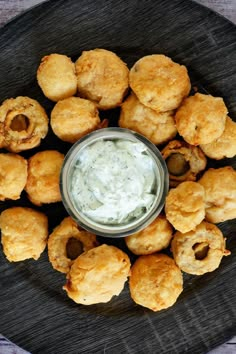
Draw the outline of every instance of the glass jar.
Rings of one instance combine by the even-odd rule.
[[[108,237],[123,237],[137,232],[148,226],[158,215],[161,211],[165,202],[165,198],[169,188],[169,182],[168,171],[165,162],[156,146],[143,136],[137,133],[127,129],[119,128],[106,128],[95,131],[83,137],[73,145],[66,155],[62,168],[60,178],[60,188],[62,197],[62,201],[67,211],[74,220],[83,228],[97,235]],[[78,200],[80,193],[75,194],[76,186],[82,187],[83,183],[87,184],[86,180],[82,182],[79,177],[76,180],[76,174],[80,168],[78,162],[83,153],[97,142],[105,143],[110,142],[114,143],[119,142],[119,146],[126,142],[139,143],[135,146],[143,147],[143,154],[150,160],[152,167],[155,181],[151,196],[153,202],[146,208],[139,208],[144,211],[138,216],[127,217],[126,221],[118,222],[113,222],[99,221],[99,217],[93,218],[84,212],[82,206],[84,200]],[[92,177],[97,175],[93,166],[88,168],[88,172]],[[122,192],[117,200],[115,207],[119,208],[119,202],[122,206]],[[109,189],[109,185],[103,185],[103,195]],[[107,164],[106,169],[109,168],[109,151],[106,151],[107,157]],[[107,204],[106,208],[111,210],[112,205]],[[131,162],[135,165],[136,161],[132,161],[132,155],[131,154]],[[112,164],[110,174],[113,174],[113,168]],[[96,177],[94,177],[94,182],[96,182]],[[138,199],[137,195],[134,199]]]

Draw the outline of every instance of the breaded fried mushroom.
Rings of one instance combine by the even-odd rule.
[[[226,121],[225,128],[223,133],[219,138],[208,144],[201,145],[201,148],[206,155],[210,158],[218,160],[225,158],[231,158],[235,156],[236,154],[236,122],[234,122],[231,118],[227,116]]]
[[[105,303],[111,300],[112,296],[119,295],[123,288],[130,271],[130,261],[128,256],[123,251],[116,247],[104,244],[81,254],[74,262],[67,276],[67,282],[63,289],[66,290],[68,296],[77,303],[87,305],[99,303]]]
[[[3,147],[12,152],[19,152],[33,148],[39,145],[42,139],[47,135],[48,129],[48,117],[43,107],[35,100],[28,97],[18,96],[18,97],[5,100],[0,107],[0,147]]]
[[[136,303],[153,311],[159,311],[167,308],[173,305],[183,290],[183,279],[181,271],[176,265],[173,259],[164,254],[151,254],[153,255],[140,256],[135,262],[131,269],[131,274],[129,282],[131,297]]]
[[[27,182],[25,187],[28,197],[32,203],[39,206],[45,203],[53,203],[61,201],[61,197],[59,185],[59,180],[60,172],[64,159],[64,155],[55,150],[46,150],[37,153],[30,158],[28,162],[28,175]]]
[[[184,98],[189,94],[191,86],[190,81],[186,67],[175,62],[165,55],[157,54],[145,56],[136,62],[130,70],[129,79],[130,86],[142,104],[158,112],[164,112],[175,109],[179,106]]]
[[[173,235],[173,229],[172,227],[164,215],[159,215],[151,224],[144,229],[138,232],[126,237],[125,240],[127,246],[131,251],[133,253],[137,255],[145,255],[154,253],[168,247],[169,244]]]
[[[228,111],[226,107],[222,98],[204,94],[196,93],[196,94],[187,98],[183,101],[181,105],[178,109],[175,116],[176,124],[177,129],[179,133],[184,139],[187,142],[192,145],[198,145],[207,144],[212,142],[223,134],[225,128],[226,118]]]
[[[206,220],[210,222],[217,223],[236,218],[236,171],[230,166],[226,166],[218,169],[211,168],[205,172],[199,181],[198,180],[199,184],[203,186],[205,190],[206,216]]]
[[[0,216],[1,241],[3,246],[3,251],[9,261],[14,262],[20,261],[31,258],[37,260],[46,247],[46,242],[48,234],[48,221],[46,215],[30,208],[20,207],[13,207],[3,211]]]
[[[170,190],[166,198],[165,211],[167,220],[173,225],[175,229],[184,233],[192,230],[201,223],[205,216],[205,192],[203,187],[199,183],[190,181],[180,183],[177,187]]]
[[[83,51],[81,56],[77,60],[75,64],[77,79],[79,96],[89,99],[96,104],[99,109],[105,110],[117,107],[121,104],[128,89],[128,75],[129,71],[125,63],[113,52],[103,49],[95,49],[88,51]]]
[[[74,143],[78,140],[83,136],[99,128],[101,124],[98,111],[95,104],[88,100],[77,97],[71,97],[58,102],[54,107],[51,113],[51,118],[50,122],[53,132],[62,140],[67,142]]]
[[[181,270],[189,274],[200,275],[213,271],[218,268],[223,257],[223,256],[227,256],[231,253],[225,248],[225,239],[220,229],[213,224],[204,221],[197,226],[195,230],[186,233],[176,232],[172,241],[171,247],[176,264],[180,267]]]
[[[0,156],[0,200],[3,201],[9,199],[16,200],[20,198],[21,193],[26,185],[27,177],[27,161],[21,156],[16,154],[10,153],[1,153]]]
[[[75,72],[75,66],[71,59],[65,55],[54,53],[43,57],[37,71],[37,81],[45,96],[51,100],[56,102],[65,98],[70,97],[76,94],[77,90],[77,80]]]
[[[135,131],[143,135],[149,139],[153,143],[157,145],[164,143],[174,138],[177,133],[177,130],[175,126],[174,115],[174,111],[159,113],[145,106],[138,100],[136,96],[132,93],[124,102],[121,107],[121,112],[119,120],[119,126],[123,128],[127,128]]]
[[[73,264],[75,259],[82,253],[99,245],[95,235],[87,231],[81,229],[71,217],[66,217],[53,231],[49,236],[48,243],[48,252],[49,260],[52,264],[53,268],[63,273],[68,273],[72,264]]]
[[[161,152],[164,159],[165,159],[169,174],[170,184],[171,187],[175,187],[182,182],[187,181],[196,181],[197,175],[206,168],[207,160],[204,154],[199,147],[193,146],[189,144],[184,141],[173,140],[168,143]]]

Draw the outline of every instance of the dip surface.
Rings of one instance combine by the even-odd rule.
[[[71,194],[73,202],[76,208],[91,220],[98,223],[114,225],[125,224],[140,217],[148,211],[152,206],[156,196],[157,184],[155,169],[155,164],[145,145],[141,142],[136,143],[128,140],[118,139],[113,140],[99,140],[83,148],[79,153],[72,173]]]

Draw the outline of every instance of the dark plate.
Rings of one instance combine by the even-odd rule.
[[[220,268],[214,272],[198,277],[185,277],[184,291],[174,307],[156,314],[134,304],[130,299],[127,285],[121,295],[107,304],[86,307],[77,305],[67,298],[61,287],[65,281],[64,276],[52,270],[45,251],[40,260],[15,263],[9,263],[0,251],[0,331],[15,342],[34,353],[50,354],[93,353],[203,353],[223,342],[236,333],[236,280],[236,222],[230,221],[219,226],[228,238],[227,245],[233,256],[223,259]],[[234,25],[211,11],[190,1],[182,0],[148,0],[144,1],[106,0],[59,0],[45,3],[22,15],[0,30],[0,100],[20,95],[27,95],[38,100],[49,112],[54,105],[42,96],[36,82],[35,75],[41,56],[53,52],[64,53],[76,59],[84,49],[99,47],[110,49],[122,57],[130,66],[141,56],[153,53],[163,53],[171,57],[176,61],[187,65],[193,85],[224,98],[232,118],[236,121],[236,29]],[[60,203],[43,208],[50,217],[50,229],[58,223],[66,213]],[[55,148],[65,153],[70,147],[49,134],[39,149]],[[29,205],[24,196],[18,203],[1,203],[1,209],[14,205]],[[235,166],[235,159],[215,163],[216,166],[230,164]],[[124,240],[105,240],[124,248]],[[117,111],[110,114],[115,125]],[[35,153],[37,148],[24,154],[29,156]]]

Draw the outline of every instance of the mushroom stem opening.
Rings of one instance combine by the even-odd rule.
[[[72,260],[75,260],[79,255],[83,253],[83,246],[81,242],[75,238],[73,238],[73,237],[69,239],[66,245],[66,249],[67,257]]]
[[[202,260],[207,257],[207,256],[209,249],[209,244],[205,242],[201,242],[203,243],[197,243],[192,247],[194,251],[195,255],[195,259],[198,260]]]
[[[175,176],[181,176],[185,174],[189,171],[190,167],[189,163],[187,162],[182,154],[178,153],[172,153],[166,160],[166,162],[169,173]]]
[[[26,131],[28,129],[29,125],[29,121],[28,117],[22,114],[17,114],[12,120],[10,126],[10,128],[11,130],[20,132],[24,130]]]

